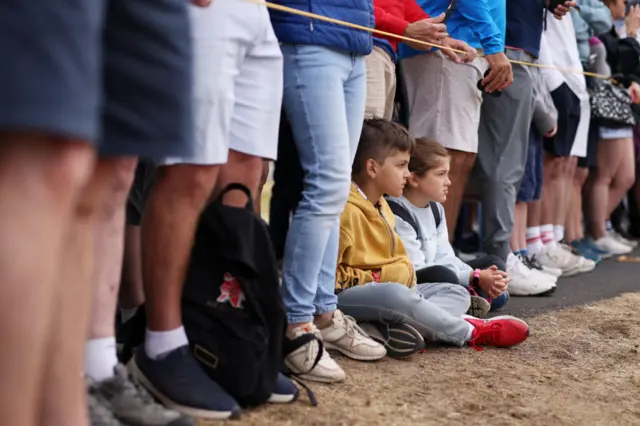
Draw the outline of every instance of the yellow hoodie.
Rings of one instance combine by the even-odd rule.
[[[399,236],[395,233],[395,222],[394,215],[386,202],[382,197],[376,206],[357,190],[356,185],[352,183],[348,201],[341,216],[339,253],[336,280],[336,290],[340,291],[355,286],[375,282],[397,282],[412,288],[416,282],[414,269]]]

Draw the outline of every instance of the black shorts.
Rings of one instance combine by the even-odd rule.
[[[187,0],[48,0],[42,1],[2,0],[0,7],[0,130],[20,131],[33,130],[81,139],[93,144],[106,156],[139,156],[149,159],[189,155],[193,149],[192,104],[192,58]]]
[[[591,120],[589,129],[587,149],[587,153],[586,157],[580,157],[578,160],[578,167],[587,168],[591,168],[597,166],[597,154],[599,139],[600,139],[599,130],[600,126],[598,125],[596,120]]]
[[[580,101],[578,97],[573,93],[565,82],[559,87],[551,92],[554,104],[558,112],[557,129],[556,135],[551,138],[545,138],[543,145],[545,152],[556,157],[566,157],[570,155],[576,136],[581,114]]]

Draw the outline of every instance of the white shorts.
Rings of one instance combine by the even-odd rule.
[[[591,120],[591,110],[589,96],[585,87],[585,90],[575,94],[580,100],[580,119],[572,148],[569,156],[583,157],[587,157],[587,150],[590,124]]]
[[[193,157],[166,158],[163,165],[180,164],[216,165],[226,163],[229,149],[254,156],[274,160],[277,155],[278,136],[283,90],[283,62],[281,50],[271,24],[268,11],[264,6],[236,0],[216,0],[207,8],[191,6],[190,12],[194,59],[194,103],[195,149]]]

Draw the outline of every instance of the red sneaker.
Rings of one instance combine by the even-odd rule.
[[[486,320],[468,317],[464,318],[475,327],[471,340],[467,343],[478,351],[483,350],[482,346],[509,347],[522,343],[529,335],[529,330],[528,326],[524,321],[512,316],[499,316]]]

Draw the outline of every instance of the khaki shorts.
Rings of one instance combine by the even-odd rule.
[[[393,112],[396,89],[395,64],[387,52],[377,46],[373,46],[373,52],[366,57],[367,87],[367,93],[365,111],[365,118],[371,118],[376,117],[391,120]]]
[[[402,69],[407,91],[410,116],[409,129],[414,137],[425,137],[435,140],[448,149],[477,153],[478,147],[478,128],[483,95],[477,88],[477,83],[483,76],[488,66],[486,59],[478,58],[469,64],[457,64],[445,57],[441,51],[421,54],[402,60]]]

